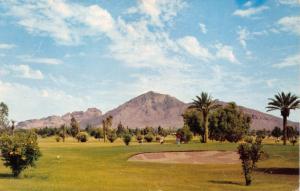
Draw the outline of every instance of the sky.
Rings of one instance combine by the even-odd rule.
[[[110,1],[98,0],[77,1],[73,0],[10,1],[0,0],[0,100],[6,103],[10,110],[9,118],[19,121],[34,118],[39,118],[54,114],[58,115],[77,110],[85,110],[89,107],[96,107],[105,112],[116,107],[134,97],[151,90],[157,92],[171,95],[185,102],[189,102],[203,91],[210,93],[214,98],[224,101],[234,101],[238,104],[265,112],[268,99],[278,92],[285,91],[300,95],[299,73],[300,59],[300,0],[231,0],[191,0],[187,1],[179,0],[114,0]],[[300,111],[291,112],[290,120],[299,121]],[[270,113],[279,116],[279,111]]]

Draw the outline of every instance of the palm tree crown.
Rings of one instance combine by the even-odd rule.
[[[194,98],[193,101],[192,105],[188,108],[195,109],[206,114],[208,114],[210,110],[214,109],[218,107],[217,101],[215,100],[213,100],[213,98],[205,92],[202,92],[200,97],[198,96],[197,95],[195,100]]]
[[[273,98],[269,98],[270,102],[269,102],[267,107],[265,108],[269,109],[267,111],[279,110],[281,111],[281,115],[284,116],[288,117],[291,109],[299,109],[300,107],[300,101],[297,96],[290,93],[286,94],[283,92],[282,92],[275,95],[275,99]]]

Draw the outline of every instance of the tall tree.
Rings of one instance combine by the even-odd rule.
[[[3,102],[1,102],[0,105],[0,129],[7,129],[9,125],[8,115],[9,111],[8,106]]]
[[[276,98],[269,98],[270,102],[269,102],[267,107],[266,107],[268,112],[271,111],[276,110],[280,110],[281,114],[281,115],[283,118],[283,144],[286,145],[287,135],[287,118],[289,117],[290,111],[291,109],[295,110],[300,108],[300,102],[299,97],[295,95],[290,93],[290,92],[286,94],[284,92],[280,92],[282,93],[279,93],[274,96]]]
[[[213,98],[205,92],[202,92],[200,96],[196,96],[196,99],[194,99],[192,104],[189,108],[198,110],[199,111],[202,113],[203,124],[204,130],[204,138],[203,142],[206,143],[207,143],[208,139],[208,117],[211,111],[219,106],[216,101],[217,100],[213,100]]]
[[[73,115],[71,118],[71,124],[70,122],[71,130],[70,128],[72,137],[76,137],[77,135],[80,131],[80,126],[78,122],[77,121]]]
[[[113,118],[111,115],[106,118],[107,119],[102,120],[103,134],[104,142],[106,142],[106,137],[108,129],[110,129],[112,125],[112,122]]]

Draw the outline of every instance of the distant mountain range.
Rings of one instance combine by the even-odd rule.
[[[147,126],[157,127],[158,126],[176,128],[183,127],[183,119],[181,115],[190,104],[181,101],[174,97],[164,94],[156,93],[151,91],[134,98],[114,109],[109,111],[104,114],[97,108],[90,108],[85,111],[77,111],[66,114],[62,116],[58,116],[54,115],[39,119],[33,119],[20,122],[17,125],[18,128],[39,128],[48,126],[49,127],[58,127],[63,124],[69,124],[72,115],[80,122],[81,128],[85,128],[89,124],[93,126],[99,126],[104,118],[110,115],[113,116],[113,123],[112,127],[116,128],[119,122],[130,128],[141,128]],[[278,117],[252,109],[241,106],[239,107],[252,118],[251,128],[256,130],[261,129],[272,130],[275,126],[282,127],[282,119]],[[290,121],[287,124],[294,126],[299,127],[299,123]],[[226,102],[219,102],[223,105]]]

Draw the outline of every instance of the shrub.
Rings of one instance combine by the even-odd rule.
[[[151,133],[147,133],[144,137],[144,138],[146,141],[147,142],[152,142],[153,140],[153,134]]]
[[[128,146],[131,141],[131,135],[129,134],[125,134],[123,137],[123,139],[124,143]]]
[[[193,133],[190,131],[188,127],[184,126],[183,128],[177,130],[177,133],[180,137],[180,142],[182,142],[187,143],[191,141],[193,137]]]
[[[297,143],[297,137],[295,137],[291,139],[290,142],[293,146]]]
[[[241,143],[238,147],[238,152],[240,156],[242,163],[243,170],[246,183],[247,186],[251,184],[251,174],[253,170],[256,166],[256,164],[261,157],[262,153],[263,153],[261,144],[262,140],[261,138],[256,138],[255,142],[254,143],[252,138],[246,138],[245,141],[245,143]]]
[[[109,130],[107,133],[107,139],[112,143],[117,139],[117,135],[115,130]]]
[[[78,141],[79,142],[87,142],[88,140],[88,134],[85,132],[79,132],[76,137],[76,138]]]
[[[136,138],[139,143],[141,143],[143,138],[143,136],[141,135],[137,135],[137,137]]]
[[[4,163],[5,166],[11,168],[12,172],[15,177],[19,176],[22,171],[30,166],[35,166],[35,162],[41,155],[41,153],[38,146],[37,140],[37,136],[36,134],[32,132],[28,132],[24,133],[23,132],[21,133],[17,133],[16,132],[14,136],[3,135],[0,140],[0,146],[3,159]]]
[[[158,142],[160,142],[161,137],[160,136],[156,136],[155,140]]]
[[[56,142],[60,142],[61,138],[58,136],[55,137]]]

